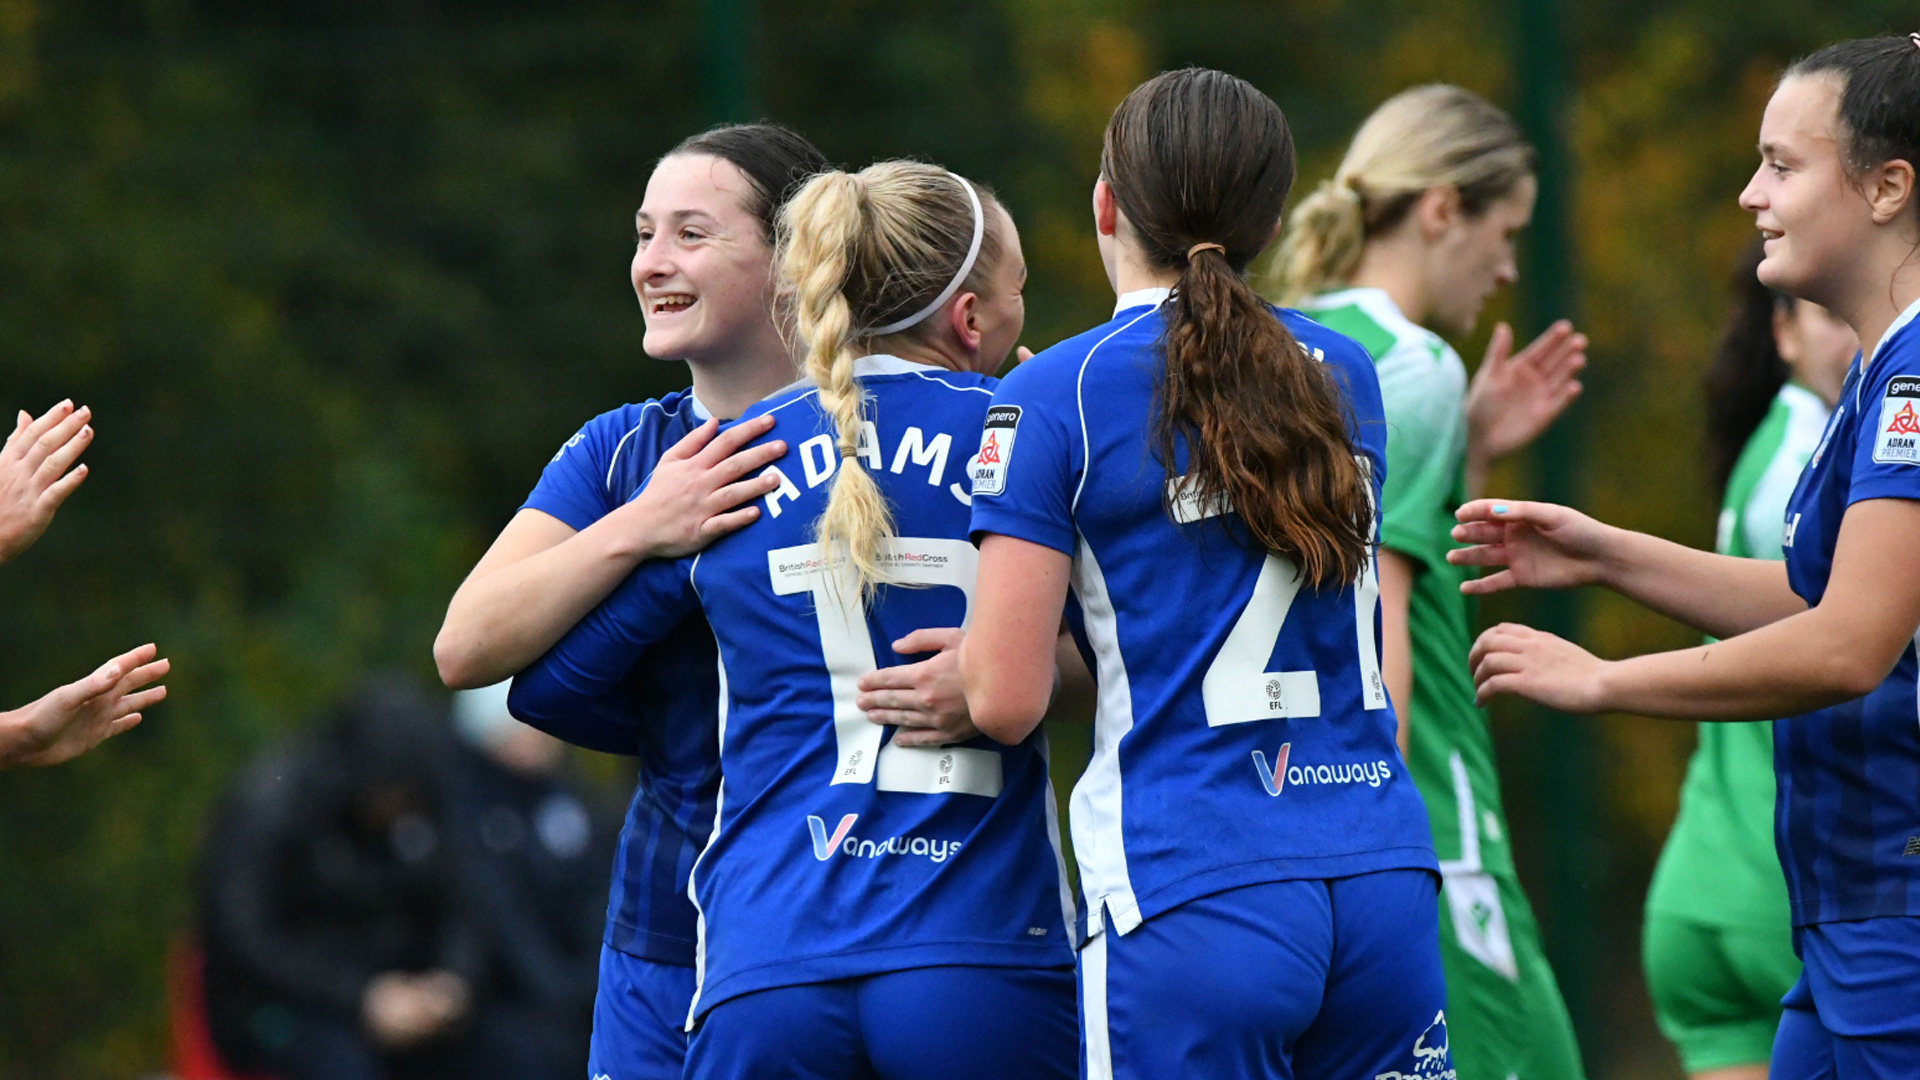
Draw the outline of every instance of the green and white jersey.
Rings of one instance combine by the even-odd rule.
[[[1410,559],[1418,566],[1408,610],[1413,667],[1412,702],[1394,704],[1410,713],[1409,770],[1428,806],[1436,850],[1446,875],[1514,873],[1487,718],[1477,705],[1467,658],[1473,640],[1474,606],[1458,589],[1469,571],[1446,562],[1455,510],[1465,499],[1467,373],[1459,355],[1435,333],[1409,321],[1382,289],[1354,288],[1320,295],[1301,306],[1316,320],[1357,340],[1372,355],[1379,375],[1388,426],[1386,483],[1383,494],[1381,545]]]
[[[1678,815],[1650,885],[1647,909],[1713,925],[1765,928],[1789,923],[1788,896],[1774,841],[1775,780],[1771,721],[1697,724],[1699,741],[1688,768]],[[1805,388],[1791,382],[1781,388],[1764,420],[1747,442],[1731,476],[1719,520],[1717,550],[1724,555],[1781,560],[1785,509],[1801,472],[1818,446],[1830,411],[1822,400]]]

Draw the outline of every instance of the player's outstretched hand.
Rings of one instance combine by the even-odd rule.
[[[656,557],[676,557],[689,554],[758,519],[760,507],[748,504],[776,489],[779,476],[761,471],[787,451],[785,441],[775,440],[756,446],[747,445],[774,427],[774,417],[763,416],[740,422],[722,433],[717,420],[709,420],[663,454],[643,491],[617,513],[624,513],[651,537],[649,551]]]
[[[156,658],[157,646],[148,643],[112,660],[82,680],[66,685],[19,709],[0,714],[0,767],[15,765],[55,765],[83,754],[104,740],[131,729],[141,721],[144,710],[166,697],[166,687],[149,685],[168,674],[170,661]]]
[[[1544,431],[1584,389],[1576,376],[1585,367],[1588,339],[1565,320],[1559,320],[1518,353],[1513,353],[1513,331],[1505,322],[1496,325],[1484,360],[1474,377],[1466,398],[1470,459],[1486,465],[1528,445]]]
[[[959,671],[959,647],[966,633],[958,628],[918,629],[892,644],[894,651],[904,656],[930,652],[935,655],[924,661],[878,669],[860,678],[856,703],[876,723],[899,726],[892,742],[902,746],[940,746],[965,741],[979,734],[968,711]]]
[[[1585,713],[1600,711],[1603,707],[1601,681],[1607,662],[1555,635],[1518,624],[1503,623],[1484,631],[1471,650],[1469,661],[1475,678],[1477,702],[1484,704],[1497,694],[1510,693],[1566,712]]]
[[[36,420],[24,411],[18,414],[16,426],[0,451],[0,562],[4,562],[28,548],[45,530],[62,502],[87,478],[88,466],[74,464],[93,439],[89,408],[75,408],[71,400],[63,401]]]
[[[1481,596],[1514,588],[1565,588],[1601,582],[1604,574],[1604,553],[1611,528],[1577,511],[1557,504],[1480,498],[1458,508],[1452,538],[1472,546],[1449,551],[1446,558],[1455,565],[1505,568],[1461,583],[1462,593]]]

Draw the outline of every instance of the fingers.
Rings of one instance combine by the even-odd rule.
[[[697,454],[697,459],[709,467],[715,466],[770,430],[774,426],[775,418],[770,415],[762,415],[735,424],[714,438]]]
[[[118,702],[116,708],[125,711],[129,715],[137,715],[167,697],[167,687],[159,686],[134,694],[127,695]]]
[[[1461,582],[1460,590],[1463,595],[1474,596],[1483,596],[1511,590],[1519,587],[1519,582],[1511,570],[1503,570]]]
[[[84,482],[90,473],[89,466],[81,464],[49,487],[42,497],[42,502],[47,510],[57,510],[79,485]]]
[[[906,747],[936,747],[948,745],[956,740],[935,728],[915,728],[901,727],[891,740],[891,744]]]
[[[72,469],[80,454],[84,452],[94,439],[94,429],[89,425],[83,425],[65,443],[54,448],[36,470],[36,479],[43,484],[50,485],[68,473]]]
[[[1551,325],[1524,348],[1514,359],[1531,364],[1536,364],[1546,355],[1556,349],[1561,348],[1574,333],[1571,321],[1562,318]]]
[[[56,452],[67,446],[78,437],[83,429],[87,429],[91,409],[83,408],[72,411],[38,436],[28,449],[24,460],[36,470]],[[90,429],[85,440],[91,441]],[[81,449],[86,445],[83,441]]]
[[[1514,337],[1512,327],[1503,321],[1496,324],[1490,338],[1483,364],[1487,368],[1497,368],[1508,361],[1512,350]]]
[[[1032,350],[1023,346],[1019,346],[1015,351],[1016,363],[1024,363],[1032,358],[1034,354]]]
[[[780,477],[771,471],[718,489],[708,500],[708,505],[717,511],[751,502],[768,494],[779,487]]]
[[[750,474],[757,474],[788,452],[785,440],[773,440],[766,443],[743,450],[721,459],[709,467],[717,483],[728,483]],[[771,481],[777,484],[777,478],[767,477]],[[705,461],[704,451],[699,460]]]
[[[921,676],[928,661],[897,665],[877,669],[861,676],[856,685],[862,693],[857,703],[863,709],[909,707],[905,704],[882,700],[867,701],[868,695],[883,691],[914,691],[920,688]]]
[[[705,540],[711,540],[734,532],[750,524],[760,516],[760,507],[751,505],[739,509],[710,517],[700,525],[700,536]]]
[[[60,689],[76,703],[109,694],[131,673],[138,671],[154,659],[158,648],[150,642],[110,660],[85,677]],[[129,688],[152,681],[150,677],[139,684],[128,684]]]
[[[689,459],[704,449],[714,437],[719,427],[718,418],[709,418],[707,421],[685,435],[661,456],[661,461]]]
[[[1536,525],[1550,524],[1564,509],[1554,504],[1502,499],[1487,498],[1474,500],[1462,505],[1456,512],[1456,520],[1463,523],[1478,522],[1493,522],[1503,524],[1525,523]]]
[[[57,404],[40,417],[31,421],[20,433],[24,442],[30,444],[37,441],[48,431],[72,415],[74,407],[70,398]]]
[[[893,650],[903,656],[942,651],[958,648],[965,637],[965,630],[955,627],[918,629],[892,643]]]
[[[120,693],[125,694],[152,683],[158,679],[162,678],[170,672],[170,660],[162,658],[136,668],[126,674],[117,683]]]
[[[1480,545],[1499,544],[1506,540],[1506,527],[1500,523],[1474,521],[1456,525],[1451,530],[1451,537],[1458,542]]]

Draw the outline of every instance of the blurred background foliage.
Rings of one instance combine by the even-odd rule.
[[[41,410],[68,395],[96,409],[93,475],[36,548],[0,572],[0,703],[19,704],[146,639],[175,660],[171,700],[136,732],[65,768],[0,775],[0,1077],[128,1078],[165,1066],[164,947],[188,920],[190,882],[206,808],[237,764],[376,668],[431,674],[429,645],[450,593],[566,437],[586,416],[683,385],[681,370],[646,358],[627,274],[634,210],[655,157],[709,122],[766,115],[794,125],[845,164],[904,154],[935,160],[997,187],[1021,226],[1032,270],[1026,343],[1037,348],[1104,318],[1111,300],[1088,230],[1087,203],[1106,115],[1130,87],[1156,70],[1196,62],[1247,77],[1287,108],[1303,155],[1302,189],[1329,173],[1352,129],[1383,97],[1424,80],[1453,80],[1515,108],[1521,18],[1553,0],[1182,0],[1000,0],[965,6],[921,0],[715,0],[643,7],[596,0],[494,1],[0,0],[0,405]],[[1758,115],[1780,66],[1829,40],[1913,28],[1906,3],[1689,0],[1563,1],[1560,12],[1573,314],[1594,339],[1589,384],[1562,450],[1578,477],[1575,500],[1606,520],[1707,544],[1716,500],[1704,477],[1698,383],[1719,327],[1731,264],[1752,226],[1733,200],[1752,168]],[[1651,1020],[1637,964],[1641,899],[1693,738],[1688,726],[1644,720],[1547,721],[1513,711],[1497,721],[1521,861],[1575,1003],[1595,1077],[1679,1075]],[[1685,630],[1598,594],[1581,600],[1582,638],[1608,656],[1691,643]],[[1570,789],[1533,764],[1570,745],[1585,784]],[[1537,492],[1538,462],[1516,461],[1498,475],[1502,492]]]

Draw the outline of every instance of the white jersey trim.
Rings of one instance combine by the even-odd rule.
[[[1116,317],[1122,312],[1133,307],[1146,306],[1157,307],[1171,295],[1172,289],[1165,287],[1151,287],[1132,291],[1119,295],[1113,313]]]
[[[1088,1080],[1113,1080],[1113,1072],[1108,1010],[1107,936],[1103,934],[1091,940],[1080,953],[1082,992],[1082,1028],[1085,1035],[1085,1075]]]
[[[1122,815],[1123,783],[1118,755],[1119,745],[1134,724],[1130,684],[1118,641],[1115,610],[1104,575],[1084,535],[1080,535],[1072,568],[1072,585],[1084,611],[1086,635],[1095,652],[1098,691],[1092,759],[1072,793],[1070,819],[1083,892],[1088,904],[1088,936],[1099,935],[1110,916],[1117,932],[1126,934],[1142,922],[1128,869]]]

